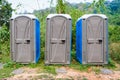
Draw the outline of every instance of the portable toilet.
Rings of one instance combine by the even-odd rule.
[[[87,14],[83,16],[78,19],[76,25],[76,57],[78,61],[82,64],[94,64],[98,65],[107,64],[108,62],[108,20],[106,16],[102,14]]]
[[[71,29],[72,25],[71,18],[68,14],[49,14],[47,17],[47,22],[46,26],[47,24],[46,31],[46,43],[45,58],[45,64],[70,64],[71,48]]]
[[[39,20],[33,15],[27,14],[23,14],[21,15],[17,15],[12,17],[10,21],[10,30],[11,34],[10,32],[11,40],[10,38],[11,48],[11,57],[13,61],[23,63],[34,63],[38,62],[38,61],[40,57],[40,25]]]

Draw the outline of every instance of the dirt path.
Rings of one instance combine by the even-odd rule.
[[[38,69],[36,67],[35,69],[29,68],[23,68],[24,70],[25,71],[21,74],[15,75],[9,78],[3,80],[120,80],[120,71],[113,71],[113,74],[106,75],[104,74],[98,73],[100,74],[96,74],[96,72],[92,71],[85,72],[81,72],[73,69],[62,67],[60,67],[66,70],[66,73],[57,73],[57,75],[53,75],[48,73],[38,73]]]

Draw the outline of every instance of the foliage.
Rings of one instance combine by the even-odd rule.
[[[11,72],[16,69],[24,66],[23,64],[16,63],[12,61],[11,60],[9,55],[7,54],[3,54],[1,55],[0,53],[0,63],[3,63],[4,67],[3,69],[0,69],[0,79],[1,80],[1,78],[11,77],[9,76],[11,76]]]
[[[119,36],[120,32],[120,26],[115,26],[111,25],[113,26],[109,26],[109,42],[112,43],[116,42],[120,42],[120,34]]]
[[[97,0],[99,1],[94,0],[92,4],[91,3],[90,8],[93,8],[93,13],[104,13],[106,9],[105,5],[104,4],[105,0]]]
[[[9,20],[12,14],[13,9],[11,8],[11,4],[9,3],[5,0],[0,0],[0,28],[3,24],[7,25],[8,28],[9,24]]]
[[[120,13],[120,0],[113,0],[110,4],[111,15],[112,14]]]
[[[2,26],[4,27],[0,28],[0,53],[8,54],[10,49],[10,43],[9,45],[10,41],[9,43],[10,39],[10,35],[9,31],[6,26]]]
[[[57,13],[61,14],[59,13],[65,13],[65,3],[63,3],[63,0],[57,0],[57,4],[56,9]]]
[[[115,13],[117,14],[111,15],[109,17],[109,22],[111,25],[115,25],[116,27],[120,26],[120,19],[119,21],[120,15],[119,16],[120,13]]]
[[[108,11],[106,15],[109,17],[109,22],[111,25],[115,25],[120,26],[120,19],[119,21],[120,15],[119,16],[120,12],[120,7],[119,3],[120,5],[120,0],[113,0],[112,2],[108,2],[110,1],[106,2],[106,6],[108,7],[107,10],[108,8],[107,12]]]
[[[12,75],[10,74],[14,69],[15,68],[11,68],[7,67],[9,68],[4,68],[0,70],[0,79],[2,80],[3,78],[10,77]]]
[[[112,59],[120,64],[120,60],[119,62],[120,58],[120,43],[111,43],[109,49],[110,47],[110,56]]]
[[[0,42],[3,42],[1,43],[8,41],[9,41],[10,35],[9,31],[5,25],[1,28],[0,29]]]
[[[108,65],[103,66],[109,68],[114,68],[112,69],[116,68],[116,65],[114,61],[109,57],[108,60],[108,62],[109,60]]]
[[[120,57],[120,26],[116,26],[112,25],[113,26],[109,26],[109,51],[111,59],[117,62],[118,63],[119,63]]]

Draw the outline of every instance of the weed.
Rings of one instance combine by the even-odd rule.
[[[53,66],[46,66],[42,69],[44,69],[44,72],[55,74],[56,74],[55,67]]]
[[[115,69],[116,67],[115,63],[110,57],[108,60],[108,64],[107,65],[103,65],[103,67],[110,68],[111,69]]]
[[[9,68],[4,68],[0,70],[0,79],[4,78],[9,77],[11,76],[11,72],[15,69],[13,68],[7,67]]]
[[[68,66],[71,68],[82,71],[87,71],[87,70],[90,66],[89,65],[85,65],[81,64],[74,59],[73,59],[70,65]]]
[[[82,80],[89,80],[85,77],[84,76]]]
[[[96,74],[99,74],[100,73],[100,69],[95,67],[93,70]]]

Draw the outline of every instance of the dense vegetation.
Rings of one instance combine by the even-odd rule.
[[[11,4],[10,4],[5,0],[0,0],[0,27],[4,24],[8,26],[9,26],[9,20],[12,14],[13,9],[11,8]]]
[[[12,10],[11,4],[10,4],[5,0],[0,0],[0,54],[3,53],[8,54],[9,52],[9,39],[10,41],[9,37],[10,39],[9,32],[9,20],[12,14],[13,8]]]
[[[70,3],[65,1],[66,0],[56,0],[58,1],[56,7],[50,6],[51,7],[43,10],[36,11],[36,10],[32,13],[34,14],[39,18],[41,25],[41,59],[39,60],[43,60],[44,56],[45,46],[45,40],[46,22],[46,18],[48,14],[53,13],[61,13],[70,14],[72,18],[72,63],[75,63],[68,66],[73,67],[81,70],[83,69],[87,67],[88,66],[83,66],[76,62],[75,57],[75,51],[76,33],[76,27],[75,25],[78,18],[85,14],[92,13],[102,13],[108,16],[109,20],[109,48],[110,58],[110,62],[108,66],[114,66],[114,63],[111,61],[114,61],[118,63],[119,65],[120,55],[120,19],[119,21],[120,15],[120,0],[113,0],[112,2],[103,0],[100,0],[97,2],[94,0],[92,4],[91,3],[87,3],[71,4]],[[13,67],[17,68],[19,64],[12,63],[9,56],[10,54],[10,44],[9,22],[9,18],[11,17],[13,9],[11,8],[11,4],[10,4],[5,0],[0,0],[0,26],[3,26],[1,27],[0,28],[0,63],[6,63],[6,66],[9,67],[8,69],[12,67],[13,69]],[[40,65],[31,65],[34,66],[44,66],[44,65],[43,61],[40,61]],[[48,68],[49,70],[51,69],[53,70],[54,68],[50,66],[50,67],[45,67],[46,69]],[[52,1],[54,0],[51,0],[51,5],[52,3]],[[76,65],[80,65],[80,66],[79,67]],[[6,68],[5,71],[7,70]],[[10,72],[12,69],[9,71]]]

